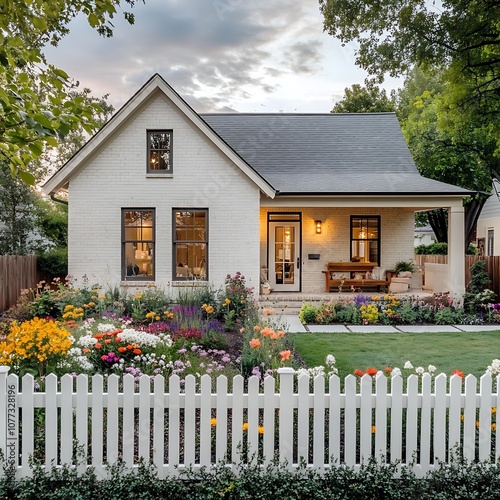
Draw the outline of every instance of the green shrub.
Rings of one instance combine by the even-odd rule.
[[[0,497],[12,500],[30,499],[43,500],[56,500],[105,498],[109,500],[128,499],[146,500],[167,498],[171,500],[200,499],[206,500],[223,498],[228,500],[257,498],[264,500],[276,498],[310,500],[321,498],[325,500],[370,499],[412,499],[416,498],[486,500],[497,499],[500,488],[500,464],[468,463],[462,460],[446,464],[441,464],[422,479],[418,479],[408,467],[391,464],[378,464],[372,460],[360,466],[358,471],[346,466],[328,468],[321,473],[302,464],[295,470],[289,470],[286,465],[273,462],[265,467],[260,463],[239,464],[234,471],[223,462],[212,468],[186,469],[180,470],[178,475],[160,481],[155,467],[143,463],[135,470],[130,470],[121,462],[108,467],[108,477],[98,481],[96,473],[90,468],[80,475],[75,467],[54,467],[47,471],[41,466],[32,463],[32,476],[16,481],[14,468],[6,466],[0,480]]]
[[[37,263],[38,269],[42,275],[46,277],[46,281],[52,281],[53,278],[67,276],[68,272],[68,247],[57,247],[49,251],[38,255],[37,256]]]
[[[308,304],[304,303],[301,308],[299,315],[300,321],[304,324],[310,324],[315,322],[316,320],[316,316],[318,312],[318,310],[315,306]]]

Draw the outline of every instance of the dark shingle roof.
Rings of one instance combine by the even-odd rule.
[[[417,170],[407,146],[395,113],[338,114],[260,114],[233,113],[229,114],[204,114],[200,115],[222,139],[281,194],[441,194],[466,194],[471,192],[461,188],[422,177]]]

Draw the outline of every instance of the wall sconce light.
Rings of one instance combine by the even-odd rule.
[[[322,225],[322,221],[320,220],[316,220],[315,223],[316,230],[316,234],[321,234]]]

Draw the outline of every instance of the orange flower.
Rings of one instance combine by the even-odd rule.
[[[373,435],[376,431],[376,426],[374,425],[372,425],[371,430],[371,431]]]
[[[121,338],[117,337],[116,336],[116,340],[115,338],[116,342],[120,343],[118,342],[121,342]]]
[[[126,346],[126,349],[129,350],[133,350],[134,348],[134,346],[129,344],[129,345]]]
[[[257,332],[261,330],[261,327],[259,325],[255,325],[253,329]]]
[[[96,343],[94,347],[97,349],[100,349],[102,346],[102,344],[98,343]]]
[[[133,350],[133,353],[137,355],[139,355],[143,352],[139,349],[137,348]]]
[[[105,343],[108,344],[109,344],[113,341],[110,339],[105,339]]]
[[[371,367],[366,369],[366,373],[371,376],[375,376],[377,374],[378,370],[375,368]]]
[[[245,331],[245,328],[243,327],[242,328],[241,327],[239,331],[242,335]]]
[[[275,333],[275,331],[268,327],[264,327],[266,328],[262,329],[261,334],[264,336],[270,336]]]
[[[250,341],[249,340],[249,344],[251,348],[259,348],[261,345],[260,339],[254,338]]]
[[[462,371],[458,370],[453,370],[452,373],[452,375],[457,375],[462,378],[464,377],[464,373]]]
[[[83,348],[82,351],[83,354],[87,354],[89,351],[89,349],[87,348]]]
[[[118,347],[117,351],[118,349],[118,352],[122,353],[127,351],[126,347]]]
[[[289,350],[284,350],[280,352],[280,354],[282,357],[281,361],[285,361],[289,359],[290,359],[291,353],[291,351]]]
[[[278,330],[280,331],[276,332],[276,335],[279,337],[283,337],[285,336],[285,332],[282,330]]]
[[[392,373],[392,368],[389,366],[387,366],[384,371],[386,371],[384,372],[388,374]]]
[[[216,426],[217,424],[217,420],[216,418],[212,418],[210,421],[211,426]]]
[[[242,427],[244,431],[248,431],[249,424],[246,422],[244,423],[243,423]]]
[[[104,334],[100,333],[99,334],[95,334],[94,337],[95,338],[99,340],[103,338],[104,336]]]
[[[354,375],[361,377],[364,375],[364,372],[358,369],[357,368],[354,372]]]

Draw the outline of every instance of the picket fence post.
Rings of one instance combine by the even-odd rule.
[[[293,394],[294,376],[295,372],[293,368],[289,367],[278,368],[278,374],[280,378],[280,386],[279,393],[280,397],[279,422],[279,453],[281,462],[287,462],[287,467],[292,470],[293,452]]]

